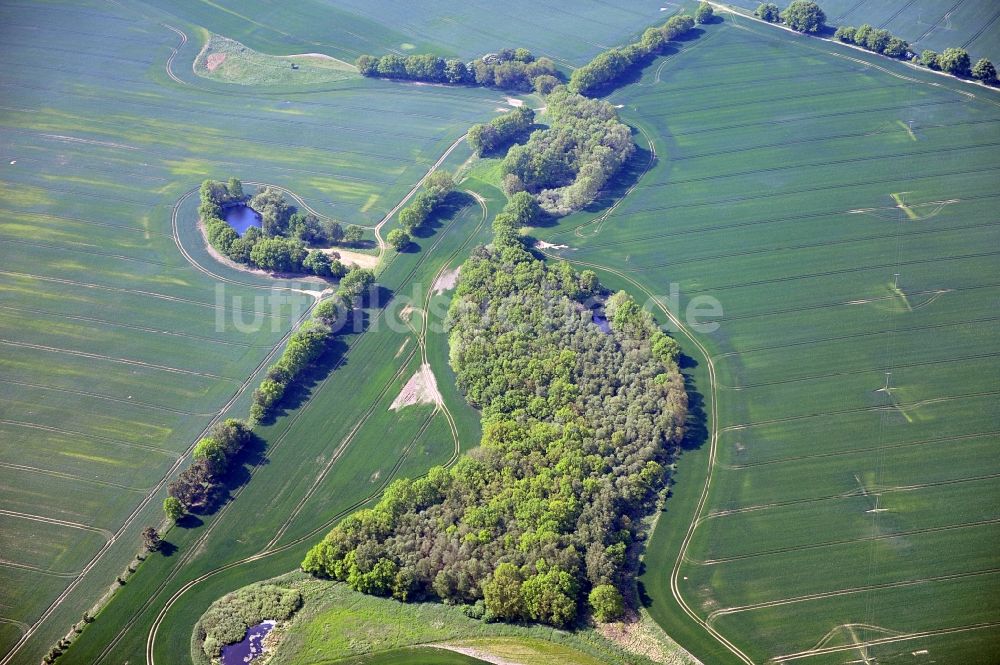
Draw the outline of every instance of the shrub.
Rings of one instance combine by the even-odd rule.
[[[773,23],[777,23],[781,21],[780,11],[777,5],[773,3],[761,3],[755,11],[755,15],[762,20]]]
[[[977,79],[988,85],[995,85],[997,82],[997,73],[995,68],[991,61],[985,58],[980,58],[972,68],[972,76]]]
[[[203,636],[203,652],[210,658],[218,658],[223,646],[237,642],[244,638],[247,629],[265,620],[283,621],[291,617],[302,606],[302,597],[300,591],[269,584],[258,584],[243,588],[226,595],[214,602],[196,624],[195,633]]]
[[[712,22],[714,15],[712,6],[705,2],[701,2],[696,11],[694,17],[695,22],[699,24],[706,24]]]
[[[941,70],[956,76],[969,76],[971,72],[970,59],[968,54],[964,49],[958,48],[948,48],[937,58],[937,63]]]
[[[590,592],[588,599],[595,620],[604,623],[616,620],[622,617],[624,610],[624,605],[622,595],[614,585],[605,584],[597,586]]]

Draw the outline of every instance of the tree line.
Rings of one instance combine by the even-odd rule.
[[[919,55],[911,51],[909,43],[901,38],[893,35],[887,29],[875,28],[867,23],[856,28],[852,26],[839,26],[834,33],[834,38],[842,42],[852,44],[882,55],[922,65],[934,70],[943,71],[957,77],[972,78],[991,86],[998,83],[996,68],[988,58],[981,58],[973,65],[967,51],[962,48],[947,48],[941,54],[929,49],[923,50]],[[761,3],[754,12],[757,17],[772,23],[783,23],[800,32],[817,33],[825,27],[826,15],[816,2],[794,0],[783,13],[775,3]]]
[[[547,92],[561,81],[561,75],[553,62],[545,57],[537,58],[526,48],[511,49],[507,48],[467,63],[457,59],[446,59],[430,54],[402,56],[393,54],[383,56],[363,55],[356,60],[356,66],[362,75],[368,77],[457,85],[478,86],[507,90]]]
[[[639,41],[622,47],[610,49],[601,53],[585,65],[573,71],[568,84],[569,90],[584,95],[593,95],[605,90],[638,65],[643,64],[660,52],[667,43],[685,34],[695,26],[695,19],[688,15],[677,15],[670,18],[663,26],[650,28],[645,31]]]
[[[176,521],[188,512],[199,512],[209,510],[224,498],[224,478],[238,465],[239,455],[253,438],[251,427],[271,417],[290,387],[295,384],[326,350],[335,334],[341,330],[363,295],[374,283],[374,272],[354,267],[341,279],[337,292],[316,305],[310,319],[291,335],[279,359],[269,367],[259,387],[254,391],[247,421],[230,418],[215,425],[207,436],[198,441],[193,451],[193,463],[168,485],[168,496],[162,505],[168,519]]]
[[[387,240],[398,250],[407,245],[415,232],[447,198],[455,184],[451,174],[445,171],[436,171],[426,177],[422,190],[414,198],[399,214],[399,219],[402,229],[395,229],[387,235]]]
[[[227,182],[206,180],[201,184],[199,214],[209,243],[223,255],[239,263],[271,272],[308,273],[323,277],[340,278],[347,274],[347,268],[339,260],[339,254],[310,249],[307,245],[351,244],[360,241],[364,230],[358,225],[348,225],[345,230],[337,221],[321,220],[313,214],[303,214],[287,202],[282,190],[267,186],[260,187],[252,197],[245,196],[239,179],[232,178]],[[251,227],[241,236],[223,219],[225,206],[246,203],[261,216],[261,228]]]
[[[601,333],[585,303],[604,293],[593,271],[576,272],[566,263],[550,265],[534,256],[523,244],[519,226],[532,223],[540,209],[531,194],[516,193],[494,222],[493,244],[477,247],[463,266],[449,313],[450,361],[466,399],[482,411],[483,434],[480,447],[464,454],[452,468],[434,467],[423,479],[393,481],[375,506],[349,515],[307,553],[301,567],[308,573],[343,581],[358,591],[407,601],[434,599],[463,605],[467,614],[490,621],[536,621],[558,626],[572,626],[585,611],[604,622],[622,616],[624,595],[631,587],[643,534],[642,521],[655,504],[673,453],[683,434],[687,403],[674,341],[658,330],[649,314],[623,292],[606,299],[613,332]]]
[[[546,97],[548,127],[533,132],[525,144],[511,147],[501,165],[504,188],[508,195],[521,191],[527,191],[536,196],[545,212],[562,215],[581,208],[594,199],[611,177],[615,175],[635,152],[630,128],[619,120],[615,107],[604,101],[591,99],[570,91],[566,86],[559,86]]]

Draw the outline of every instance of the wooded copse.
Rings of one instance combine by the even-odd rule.
[[[534,110],[526,106],[521,106],[508,113],[497,116],[488,122],[474,125],[470,128],[467,134],[467,139],[474,152],[480,155],[491,153],[505,147],[522,136],[526,136],[533,125],[535,116]]]
[[[504,49],[467,63],[457,59],[446,59],[430,54],[402,56],[393,54],[383,56],[363,55],[357,59],[356,66],[362,75],[368,77],[458,85],[482,86],[509,90],[546,92],[561,81],[561,75],[553,62],[547,58],[536,58],[526,48]]]
[[[347,273],[347,268],[339,260],[338,256],[315,249],[308,249],[305,243],[324,244],[358,241],[361,236],[361,228],[352,226],[343,230],[338,222],[331,220],[321,220],[313,214],[302,214],[289,204],[280,189],[267,186],[260,187],[254,195],[248,199],[239,180],[232,178],[227,182],[206,180],[201,184],[199,213],[208,241],[218,252],[234,261],[271,272],[290,273],[309,273],[324,277],[340,278]],[[225,206],[246,203],[261,216],[261,228],[251,227],[241,236],[223,219]]]
[[[560,86],[546,97],[548,127],[534,132],[525,144],[511,147],[501,166],[504,188],[508,195],[521,191],[527,191],[536,196],[542,209],[552,214],[563,215],[579,209],[591,202],[608,181],[635,152],[630,128],[619,120],[615,108],[605,101],[589,99]]]
[[[683,435],[688,401],[676,360],[677,345],[655,327],[651,316],[623,292],[607,300],[614,331],[605,335],[592,321],[592,312],[583,305],[601,290],[594,272],[577,273],[566,263],[548,265],[525,249],[515,228],[537,211],[530,196],[518,194],[497,218],[493,245],[477,248],[463,266],[449,313],[451,364],[470,403],[482,410],[482,446],[463,455],[453,468],[433,467],[425,478],[392,482],[377,505],[347,517],[307,554],[301,566],[306,572],[347,582],[356,591],[406,600],[435,599],[465,605],[467,614],[490,621],[536,621],[559,626],[573,625],[589,598],[596,617],[607,621],[621,616],[623,593],[629,595],[643,533],[642,519],[653,509],[675,449]]]
[[[409,205],[402,210],[399,215],[399,221],[408,236],[412,236],[415,232],[445,200],[454,187],[454,181],[450,173],[443,171],[434,171],[425,179],[422,191],[417,194]]]
[[[573,71],[568,86],[571,91],[585,95],[595,95],[616,83],[622,76],[661,51],[666,43],[683,35],[693,28],[695,24],[694,18],[688,15],[677,15],[672,17],[661,27],[651,27],[644,32],[639,42],[632,43],[623,47],[610,49],[601,53],[585,65]]]

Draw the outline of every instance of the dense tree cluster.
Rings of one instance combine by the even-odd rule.
[[[435,171],[426,178],[422,191],[414,197],[410,204],[400,212],[399,219],[404,231],[411,236],[445,200],[454,187],[454,181],[451,175],[445,171]]]
[[[533,132],[525,144],[512,146],[502,164],[504,186],[508,194],[526,190],[536,196],[542,208],[553,214],[567,214],[591,202],[608,181],[635,152],[630,128],[619,120],[614,107],[605,101],[590,99],[561,87],[546,97],[548,128]]]
[[[534,90],[539,78],[546,77],[559,78],[559,73],[553,62],[547,58],[535,58],[526,48],[513,49],[504,49],[495,54],[490,54],[468,63],[455,59],[447,60],[430,54],[402,56],[393,54],[382,56],[362,55],[355,62],[362,76],[458,85],[471,85],[521,91]]]
[[[261,228],[249,228],[242,237],[223,219],[225,206],[248,202],[239,180],[231,178],[228,183],[206,180],[201,185],[199,215],[202,220],[209,243],[222,254],[237,262],[272,272],[312,273],[324,277],[341,278],[347,271],[337,255],[307,248],[307,243],[322,245],[360,240],[361,228],[350,226],[345,231],[337,221],[320,219],[316,215],[300,213],[288,203],[280,189],[263,186],[249,199],[249,206],[261,215]]]
[[[170,518],[176,520],[185,511],[198,511],[208,509],[218,501],[222,492],[222,479],[229,470],[240,452],[251,439],[252,435],[245,422],[232,418],[216,424],[210,431],[209,435],[198,442],[194,449],[194,462],[168,485],[168,495],[175,501],[164,503],[164,508]]]
[[[200,645],[200,653],[191,653],[195,662],[205,665],[219,657],[223,646],[241,641],[249,628],[267,620],[284,621],[291,617],[303,604],[302,593],[296,589],[261,583],[242,588],[215,601],[203,615],[195,626],[193,637],[196,645]]]
[[[521,106],[508,113],[497,116],[487,123],[473,125],[468,131],[467,140],[474,151],[479,155],[491,153],[510,144],[519,138],[527,135],[534,123],[535,113],[532,109],[526,106]]]
[[[593,273],[578,274],[566,263],[547,265],[524,248],[514,228],[519,220],[530,224],[535,202],[519,194],[499,216],[493,245],[477,248],[463,266],[449,314],[452,367],[468,400],[482,411],[482,446],[462,456],[453,468],[434,467],[423,479],[391,482],[377,505],[347,517],[307,554],[301,566],[307,572],[343,581],[360,592],[409,600],[432,598],[485,608],[468,612],[487,620],[536,621],[563,627],[573,623],[588,600],[596,618],[609,621],[622,615],[622,589],[629,589],[643,518],[653,506],[673,450],[682,435],[686,411],[686,395],[674,353],[668,354],[651,317],[623,292],[608,300],[615,327],[610,335],[599,331],[584,303],[600,288]]]
[[[695,20],[689,15],[672,16],[662,27],[646,29],[640,41],[602,52],[588,63],[572,72],[568,86],[571,91],[585,95],[592,95],[606,89],[619,80],[622,76],[658,53],[666,43],[683,35],[694,27]]]
[[[851,43],[866,49],[889,57],[910,59],[909,45],[906,41],[892,35],[888,30],[875,28],[868,24],[864,24],[857,28],[849,26],[841,26],[835,32],[834,37],[842,42]]]
[[[359,301],[362,295],[374,282],[374,272],[355,267],[341,279],[337,294],[317,305],[312,318],[292,334],[278,361],[268,368],[265,378],[254,392],[250,409],[250,423],[260,422],[271,416],[291,385],[300,379],[302,375],[325,351],[329,341],[343,324],[347,314]],[[198,448],[194,457],[198,458]]]

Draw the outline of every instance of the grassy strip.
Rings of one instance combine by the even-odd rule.
[[[356,77],[358,72],[352,64],[321,54],[306,54],[287,56],[275,56],[258,52],[236,41],[213,33],[193,63],[195,74],[212,80],[243,85],[300,85],[305,86],[344,80]]]

